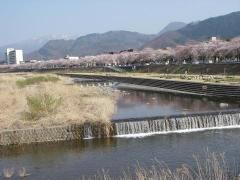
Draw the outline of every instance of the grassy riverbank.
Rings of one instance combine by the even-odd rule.
[[[193,82],[197,82],[211,84],[218,84],[235,85],[239,85],[240,87],[240,76],[238,75],[227,76],[221,75],[200,75],[180,74],[169,74],[149,73],[105,73],[101,72],[87,73],[80,73],[74,72],[76,73],[69,73],[72,74],[77,74],[94,75],[98,75],[124,77],[146,78],[152,79],[156,79],[169,80],[176,81]]]
[[[49,127],[54,126],[76,124],[81,124],[85,122],[96,122],[109,123],[115,110],[115,103],[114,96],[111,92],[99,88],[89,87],[81,87],[73,83],[71,79],[50,74],[29,74],[0,74],[0,130],[7,130],[31,128]]]

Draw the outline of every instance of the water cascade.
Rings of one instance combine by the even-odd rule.
[[[83,130],[84,128],[83,135],[84,140],[85,139],[89,139],[93,138],[93,131],[92,133],[93,127],[89,124],[85,124]]]
[[[218,114],[193,115],[179,116],[164,118],[163,116],[162,118],[150,119],[141,120],[137,121],[138,120],[120,121],[115,123],[115,133],[117,136],[133,134],[152,133],[163,133],[183,131],[189,131],[205,129],[223,128],[230,127],[240,127],[240,112],[234,112],[236,113]]]

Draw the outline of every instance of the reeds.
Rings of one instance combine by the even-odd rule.
[[[94,122],[109,123],[115,110],[115,99],[110,91],[107,94],[105,89],[94,87],[81,87],[73,83],[71,79],[59,76],[56,77],[57,81],[41,81],[35,79],[45,79],[44,76],[48,79],[56,76],[55,75],[31,74],[0,74],[0,130],[6,130],[47,127],[53,126],[77,124],[81,124],[85,122]],[[25,85],[20,87],[15,82],[27,82],[29,83],[22,83]],[[34,79],[39,83],[30,83],[28,79]]]
[[[157,161],[158,162],[149,168],[144,168],[138,165],[134,172],[130,173],[123,172],[121,177],[117,178],[123,180],[151,180],[238,180],[239,178],[236,169],[232,170],[230,168],[234,168],[227,163],[226,164],[225,158],[223,153],[212,153],[206,152],[205,156],[193,156],[195,164],[192,166],[185,164],[181,165],[178,169],[171,169],[164,163]],[[109,171],[102,170],[99,174],[89,179],[111,180],[117,177],[111,177]],[[87,178],[82,178],[85,179]]]
[[[32,121],[36,121],[43,117],[49,116],[50,115],[54,113],[56,113],[58,107],[59,107],[62,100],[62,99],[58,97],[53,97],[55,96],[51,95],[45,93],[43,94],[39,94],[32,96],[28,96],[27,99],[28,111],[24,112],[23,115],[25,120]]]
[[[13,167],[9,167],[11,168],[4,168],[3,170],[2,177],[6,179],[10,179],[13,178],[15,171]],[[21,178],[22,178],[26,177],[30,175],[31,174],[27,173],[27,171],[25,167],[23,167],[19,169],[17,175]]]
[[[11,179],[14,174],[14,168],[4,168],[3,171],[3,177],[9,179],[10,177]]]
[[[29,176],[31,174],[27,173],[27,172],[26,168],[22,167],[23,168],[20,168],[18,172],[18,176],[22,178]]]

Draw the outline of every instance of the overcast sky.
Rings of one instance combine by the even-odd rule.
[[[1,24],[0,33],[0,45],[5,45],[14,42],[16,42],[27,39],[50,35],[57,35],[61,34],[70,35],[83,35],[98,32],[105,32],[111,30],[123,30],[136,31],[149,34],[158,32],[166,25],[170,22],[175,21],[191,22],[229,13],[240,10],[240,0],[1,0],[0,5],[0,20]]]

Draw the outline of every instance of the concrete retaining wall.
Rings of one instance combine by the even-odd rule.
[[[87,124],[81,125],[62,126],[56,127],[45,128],[37,129],[32,129],[14,130],[4,131],[0,132],[0,146],[10,145],[17,144],[28,144],[32,143],[51,142],[65,141],[76,140],[80,140],[86,138],[94,137],[98,138],[102,138],[106,137],[111,136],[113,132],[111,126],[107,125],[97,124],[90,125],[88,122]]]
[[[64,75],[69,76],[74,78],[78,78],[99,79],[109,81],[135,85],[146,86],[160,89],[163,92],[173,92],[177,93],[193,95],[194,94],[200,96],[213,97],[229,99],[236,100],[240,100],[240,86],[234,85],[217,84],[205,83],[194,82],[180,81],[167,80],[155,79],[146,78],[128,77],[115,76],[95,75],[73,74],[69,73],[71,74],[61,74]]]
[[[0,133],[0,145],[24,144],[44,142],[52,142],[61,141],[72,140],[81,139],[81,132],[82,126],[67,126],[65,127],[58,127],[39,129],[32,129],[20,130],[8,131],[4,131]]]

